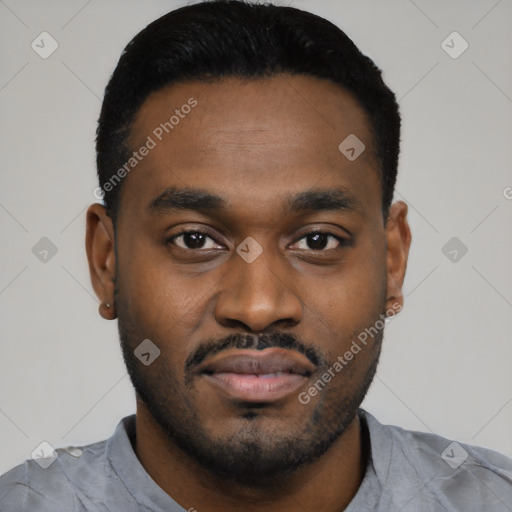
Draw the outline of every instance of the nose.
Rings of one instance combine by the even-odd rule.
[[[268,330],[277,327],[292,327],[301,321],[303,313],[303,305],[293,288],[292,275],[287,275],[283,264],[279,265],[263,254],[249,264],[237,255],[232,268],[225,277],[221,291],[217,296],[214,313],[218,323],[225,327],[232,327],[257,332]]]

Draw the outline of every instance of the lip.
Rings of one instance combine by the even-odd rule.
[[[226,351],[211,358],[198,367],[198,372],[210,382],[232,398],[244,401],[255,402],[266,402],[278,400],[296,391],[310,376],[316,368],[304,355],[294,351],[277,348],[271,348],[261,351],[236,349]]]

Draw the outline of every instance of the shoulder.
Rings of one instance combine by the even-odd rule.
[[[79,448],[61,448],[54,451],[52,457],[44,459],[28,460],[0,476],[0,511],[5,512],[13,512],[21,510],[48,511],[52,512],[89,509],[76,505],[88,502],[87,491],[105,472],[105,450],[106,440]]]
[[[364,412],[369,429],[372,449],[372,457],[382,488],[396,495],[396,490],[400,486],[399,499],[405,502],[412,499],[417,504],[436,506],[441,510],[508,510],[512,501],[512,459],[492,450],[459,442],[434,434],[406,430],[396,426],[382,425],[373,416]]]

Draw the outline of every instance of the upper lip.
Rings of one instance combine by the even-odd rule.
[[[311,374],[315,369],[315,365],[311,362],[303,355],[295,351],[277,348],[269,348],[262,350],[251,350],[241,349],[227,350],[214,356],[200,365],[198,369],[199,373],[205,373],[210,374],[224,372],[228,372],[240,374],[250,374],[254,375],[265,374],[270,374],[278,372],[297,374],[307,376]]]

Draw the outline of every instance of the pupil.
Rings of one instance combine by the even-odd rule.
[[[186,245],[190,248],[200,248],[203,246],[204,242],[204,234],[192,232],[193,233],[186,233],[184,236],[184,240]]]
[[[308,244],[312,249],[316,249],[316,250],[325,248],[327,244],[327,235],[320,233],[315,233],[308,235]]]

